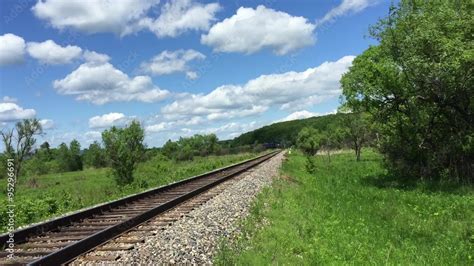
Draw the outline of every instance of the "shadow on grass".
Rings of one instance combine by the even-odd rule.
[[[361,178],[361,184],[367,186],[374,186],[380,189],[395,189],[407,191],[411,191],[415,190],[426,193],[441,193],[463,195],[474,193],[474,184],[465,182],[465,183],[448,180],[421,180],[410,177],[403,177],[387,174],[385,175],[379,175],[369,176]]]

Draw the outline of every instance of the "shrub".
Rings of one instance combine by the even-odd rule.
[[[129,184],[133,181],[133,172],[136,166],[143,156],[144,152],[144,147],[143,143],[144,137],[144,131],[139,122],[134,120],[128,127],[122,128],[113,127],[110,129],[103,132],[102,137],[105,147],[106,153],[111,165],[116,182],[120,185]]]

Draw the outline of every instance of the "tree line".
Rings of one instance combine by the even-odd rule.
[[[127,184],[133,182],[133,172],[139,162],[145,161],[160,154],[177,161],[192,160],[196,156],[220,155],[234,153],[253,151],[258,152],[265,148],[258,144],[231,148],[228,142],[220,142],[215,134],[202,135],[198,134],[190,137],[182,137],[175,141],[168,140],[162,148],[155,148],[147,149],[144,143],[144,130],[138,121],[131,122],[128,126],[121,128],[113,127],[102,132],[102,142],[95,141],[85,149],[81,149],[81,144],[75,138],[68,144],[62,143],[56,148],[52,148],[48,142],[44,142],[36,148],[36,137],[42,135],[41,125],[37,119],[26,119],[19,122],[12,128],[1,132],[3,142],[6,148],[4,152],[0,154],[0,178],[6,178],[6,160],[12,158],[15,162],[15,177],[76,171],[80,171],[86,168],[95,168],[110,167],[118,184]]]

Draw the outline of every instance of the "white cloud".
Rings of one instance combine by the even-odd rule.
[[[110,57],[108,55],[99,53],[92,51],[87,50],[83,53],[83,57],[86,62],[96,63],[100,64],[108,62],[110,59]]]
[[[282,119],[278,120],[277,122],[289,121],[303,119],[315,116],[317,115],[317,113],[306,111],[308,110],[303,110],[301,111],[297,111],[290,114]]]
[[[341,91],[339,81],[343,73],[347,71],[351,64],[355,56],[345,56],[334,62],[325,62],[318,66],[301,72],[296,72],[292,71],[280,74],[263,75],[255,79],[249,81],[243,85],[224,85],[217,88],[207,94],[188,94],[163,107],[160,111],[167,117],[172,118],[200,116],[212,120],[227,119],[235,117],[252,116],[264,112],[274,105],[281,108],[287,105],[294,105],[304,99],[310,99],[313,103],[320,99],[324,100],[339,96]],[[301,110],[307,105],[303,105],[299,108],[292,106],[296,110]]]
[[[303,119],[318,116],[323,116],[331,114],[335,114],[337,113],[337,109],[334,110],[329,112],[324,113],[310,112],[306,110],[298,111],[294,112],[283,118],[278,120],[274,121],[274,123],[281,122]]]
[[[33,109],[25,109],[12,102],[4,102],[0,103],[0,122],[11,122],[23,119],[27,119],[32,118],[36,115],[36,111]]]
[[[176,0],[165,3],[162,7],[160,16],[156,19],[153,19],[148,17],[141,20],[135,28],[140,29],[145,28],[154,33],[158,37],[175,37],[189,30],[199,31],[208,30],[212,21],[216,21],[215,13],[221,9],[220,5],[217,3],[202,4],[194,2],[190,0]]]
[[[75,59],[81,56],[82,51],[81,47],[68,45],[64,47],[56,44],[53,40],[48,40],[40,43],[36,42],[27,42],[27,50],[30,56],[38,60],[43,63],[55,65],[60,64],[66,64],[70,63]]]
[[[169,95],[169,91],[162,90],[153,84],[151,78],[147,76],[136,76],[132,78],[116,68],[108,62],[103,63],[97,62],[88,62],[81,65],[75,70],[63,79],[54,81],[53,86],[60,94],[67,95],[75,95],[77,100],[82,100],[91,102],[95,104],[103,104],[116,101],[130,101],[153,102],[161,101]]]
[[[214,51],[223,52],[239,52],[249,54],[256,52],[263,49],[272,49],[277,55],[282,55],[315,43],[314,33],[315,25],[308,22],[306,18],[302,17],[292,16],[286,13],[267,8],[261,5],[256,8],[257,9],[240,7],[233,16],[213,25],[208,34],[201,36],[201,43],[213,47]]]
[[[129,31],[130,25],[137,22],[144,17],[150,8],[159,3],[159,0],[122,0],[118,1],[104,0],[87,1],[81,0],[40,0],[31,8],[36,17],[47,21],[53,27],[61,30],[67,28],[72,28],[90,34],[104,32],[110,32],[121,35]]]
[[[298,111],[321,103],[325,101],[334,97],[335,96],[331,94],[329,95],[313,95],[311,96],[298,99],[282,104],[280,107],[281,110],[290,111]]]
[[[119,113],[114,112],[106,114],[99,116],[95,116],[89,119],[89,127],[92,128],[106,128],[114,126],[123,126],[130,122],[135,118],[133,117],[126,116],[122,113]]]
[[[39,119],[39,123],[41,124],[43,130],[48,129],[52,129],[54,127],[54,123],[53,120],[49,119],[41,119],[40,121]]]
[[[145,128],[146,132],[154,133],[164,131],[168,129],[171,125],[170,123],[164,122],[160,122],[160,123],[152,125],[146,126]]]
[[[186,136],[190,136],[196,134],[210,134],[212,133],[217,135],[219,139],[228,139],[233,138],[241,134],[252,130],[258,128],[262,124],[255,122],[257,121],[253,121],[248,123],[244,122],[231,122],[215,127],[207,127],[199,129],[187,128],[181,128],[180,131]],[[173,132],[177,131],[175,128]]]
[[[187,77],[191,79],[197,78],[197,73],[189,71],[189,63],[194,60],[202,60],[207,57],[203,54],[192,49],[187,50],[183,50],[171,51],[166,50],[162,52],[158,55],[154,57],[150,60],[141,64],[142,71],[152,74],[157,75],[162,75],[169,74],[177,72],[186,72]]]
[[[229,135],[233,136],[233,135],[245,133],[258,127],[257,121],[253,121],[249,123],[243,123],[231,122],[218,127],[214,128],[205,129],[203,133],[207,134],[212,133],[229,136]]]
[[[72,28],[90,34],[106,32],[110,32],[123,36],[137,32],[144,29],[151,31],[159,38],[166,37],[175,37],[185,32],[193,30],[200,31],[209,29],[210,25],[215,19],[215,14],[220,8],[219,3],[214,3],[204,4],[196,3],[191,0],[176,0],[167,2],[162,5],[160,15],[156,18],[148,16],[151,9],[159,4],[160,0],[122,0],[118,1],[106,0],[85,1],[81,0],[71,0],[67,1],[59,0],[40,0],[32,9],[35,16],[46,21],[53,27],[62,30],[68,28]]]
[[[198,78],[198,74],[196,72],[192,71],[187,71],[186,74],[186,78],[191,79],[189,80],[194,80]]]
[[[151,124],[145,127],[145,130],[150,133],[155,133],[159,132],[172,130],[175,129],[180,126],[195,126],[204,123],[205,121],[206,120],[201,117],[197,116],[186,119],[170,119],[173,121],[163,121],[156,123],[157,122],[153,123],[154,122],[150,120]],[[162,117],[166,119],[165,120],[170,118]]]
[[[343,0],[341,4],[338,6],[332,9],[327,13],[325,15],[323,18],[317,21],[317,26],[320,26],[325,23],[334,21],[337,18],[345,15],[351,13],[356,13],[361,11],[368,7],[377,3],[377,1],[373,0]]]
[[[3,96],[2,101],[5,102],[9,102],[13,103],[17,102],[17,99],[12,97],[7,96]]]
[[[268,106],[253,105],[246,108],[234,110],[227,110],[219,112],[212,112],[205,117],[209,120],[218,120],[229,119],[237,117],[244,117],[251,116],[262,113],[268,110]]]
[[[4,65],[17,64],[23,62],[24,58],[25,50],[25,43],[24,39],[11,33],[8,33],[0,36],[0,65]]]

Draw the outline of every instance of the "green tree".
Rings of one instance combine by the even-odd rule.
[[[75,139],[74,139],[70,142],[69,149],[69,170],[72,171],[79,171],[83,169],[83,164],[81,154],[81,147],[79,142]]]
[[[35,136],[42,133],[42,127],[37,119],[26,119],[16,123],[15,127],[10,130],[1,131],[2,138],[5,148],[5,154],[8,159],[13,159],[15,164],[15,170],[14,168],[15,177],[18,178],[21,172],[22,167],[23,163],[27,156],[31,154],[32,149],[36,142]]]
[[[360,113],[356,113],[348,115],[343,118],[344,123],[344,127],[341,128],[342,137],[355,152],[356,160],[360,162],[362,148],[370,142],[372,138],[372,133],[370,123],[368,119],[368,115]]]
[[[342,147],[344,143],[345,131],[337,125],[335,124],[330,124],[326,130],[326,131],[322,132],[322,141],[321,139],[322,146],[326,151],[328,158],[329,163],[331,160],[331,151],[333,150],[342,148]]]
[[[299,133],[297,139],[297,147],[304,153],[308,156],[313,156],[317,153],[321,146],[323,137],[319,130],[315,129],[311,127],[304,127]]]
[[[190,137],[181,137],[178,141],[174,142],[169,140],[164,144],[161,150],[163,154],[170,158],[180,160],[192,160],[194,156],[205,156],[218,153],[220,151],[220,147],[218,143],[218,139],[215,134],[203,135],[197,134]]]
[[[379,41],[379,45],[371,47],[355,59],[350,69],[341,80],[346,105],[355,111],[368,111],[380,135],[380,148],[391,168],[403,174],[428,178],[443,175],[458,179],[465,178],[473,180],[474,154],[474,82],[474,75],[473,8],[472,1],[465,0],[453,1],[440,1],[402,0],[397,7],[392,8],[388,17],[382,20],[370,30],[371,35]]]
[[[0,153],[0,179],[7,178],[7,157],[4,153]]]
[[[70,163],[71,159],[69,148],[66,143],[61,143],[57,149],[56,154],[56,159],[58,162],[60,172],[65,172],[70,171]]]
[[[128,127],[122,128],[113,127],[109,130],[105,130],[102,134],[102,139],[104,144],[107,157],[113,170],[114,176],[118,184],[122,185],[130,183],[133,181],[133,172],[136,166],[143,156],[145,147],[143,143],[144,137],[144,131],[139,122],[134,120]]]
[[[52,160],[53,159],[53,155],[48,142],[46,141],[40,145],[40,147],[37,151],[37,155],[41,161],[46,162],[48,162]]]
[[[105,167],[106,165],[105,152],[97,141],[94,141],[84,153],[84,164],[90,167],[98,168]]]
[[[168,140],[162,148],[162,153],[166,156],[171,159],[176,157],[176,153],[177,153],[179,148],[177,142],[174,142],[170,140]]]

